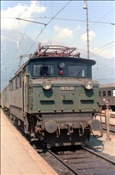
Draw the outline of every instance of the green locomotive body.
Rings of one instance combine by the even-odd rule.
[[[95,113],[99,112],[99,105],[98,101],[99,95],[99,86],[97,81],[92,80],[92,67],[95,63],[95,61],[81,58],[77,56],[71,54],[71,49],[66,47],[60,47],[58,51],[56,52],[48,52],[49,46],[47,46],[39,50],[37,54],[31,55],[28,61],[16,72],[14,77],[10,80],[9,85],[9,95],[10,100],[9,105],[10,115],[17,119],[19,125],[23,125],[25,132],[30,134],[34,137],[37,137],[39,141],[43,141],[47,143],[47,145],[53,146],[64,145],[72,145],[81,144],[85,142],[87,138],[89,138],[91,133],[91,129],[97,125],[97,130],[100,130],[100,125],[94,118]],[[57,52],[60,50],[62,52]],[[43,49],[43,52],[40,51]]]

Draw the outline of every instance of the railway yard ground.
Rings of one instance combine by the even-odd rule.
[[[97,152],[101,153],[101,154],[106,156],[115,161],[115,134],[110,133],[109,138],[108,137],[106,131],[103,133],[103,137],[95,137],[91,136],[90,140],[86,142],[87,146],[91,148]]]
[[[64,172],[59,172],[57,171],[58,167],[58,163],[57,165],[57,169],[51,166],[52,163],[48,165],[49,161],[48,163],[41,157],[42,155],[38,154],[34,149],[28,142],[11,123],[7,118],[3,111],[2,110],[0,111],[1,115],[1,175],[29,175],[54,175],[58,174],[63,175],[79,174],[79,173],[73,173],[75,172],[70,173],[70,169],[69,171],[65,170]],[[91,136],[90,141],[86,143],[87,147],[96,152],[106,157],[115,162],[115,133],[110,133],[109,139],[107,139],[107,137],[106,130],[103,134],[103,137],[95,137]],[[108,172],[107,175],[111,175],[115,174],[115,170],[114,168],[115,164],[114,163]],[[80,174],[90,174],[92,173],[85,173],[82,169],[82,173],[80,171],[80,162],[79,165],[79,169]],[[85,159],[85,153],[80,153],[81,157]],[[75,158],[76,157],[75,153],[73,154],[74,158],[73,160],[76,161]],[[70,157],[69,159],[65,161],[72,160]],[[95,173],[91,175],[98,174],[99,173]],[[86,155],[87,158],[90,155]],[[52,160],[53,164],[55,161]],[[111,174],[111,169],[113,169]],[[93,168],[94,170],[94,166],[93,164]],[[101,168],[99,169],[103,169],[103,167]],[[88,169],[87,167],[84,168]]]

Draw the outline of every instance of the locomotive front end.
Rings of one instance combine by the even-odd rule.
[[[39,137],[42,137],[41,133],[45,136],[46,142],[50,144],[51,145],[57,145],[80,144],[86,140],[90,136],[91,126],[95,126],[94,120],[94,114],[99,111],[98,100],[98,83],[93,81],[83,81],[75,79],[68,80],[67,78],[63,79],[54,79],[44,80],[46,79],[38,80],[29,80],[31,81],[31,85],[29,89],[29,93],[30,99],[29,103],[30,105],[30,110],[29,112],[36,116],[36,121],[35,132],[38,133]],[[91,124],[92,122],[93,120],[93,125]],[[99,129],[97,126],[97,130]],[[87,88],[86,86],[87,83]]]
[[[47,143],[47,145],[53,146],[64,145],[72,145],[81,144],[85,142],[87,138],[89,138],[93,128],[95,130],[100,130],[100,123],[95,119],[95,113],[99,112],[99,106],[98,101],[99,91],[98,82],[91,79],[92,75],[91,67],[95,64],[95,61],[81,58],[77,58],[73,56],[68,56],[63,52],[63,56],[56,53],[54,57],[46,54],[47,48],[43,56],[31,59],[29,64],[30,76],[27,81],[28,83],[28,104],[29,124],[28,128],[32,128],[29,130],[37,135],[38,139],[43,141]],[[68,55],[68,48],[66,48]]]

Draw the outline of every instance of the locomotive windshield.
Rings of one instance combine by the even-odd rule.
[[[36,76],[54,76],[54,66],[52,65],[34,65],[33,68],[33,75]]]
[[[68,76],[71,77],[79,77],[77,78],[81,77],[79,78],[83,77],[87,77],[87,66],[77,66],[71,65],[73,66],[68,66]]]
[[[36,77],[46,76],[51,77],[55,76],[59,77],[61,76],[65,77],[63,76],[70,77],[85,78],[89,75],[87,73],[88,71],[87,69],[89,68],[85,65],[68,65],[63,67],[65,68],[61,68],[57,66],[49,64],[49,65],[40,64],[38,65],[39,64],[34,64],[33,67],[33,76]],[[60,74],[60,71],[64,72],[62,73],[64,74]]]

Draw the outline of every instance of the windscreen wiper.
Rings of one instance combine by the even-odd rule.
[[[81,70],[77,73],[76,77],[79,78],[80,74],[82,73],[83,69]]]

